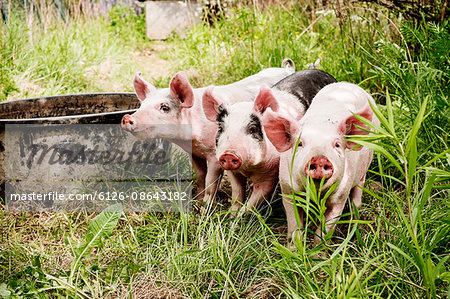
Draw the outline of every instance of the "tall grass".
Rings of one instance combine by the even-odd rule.
[[[429,111],[424,120],[424,124],[421,128],[421,134],[417,137],[421,147],[430,147],[432,152],[439,153],[448,149],[449,114],[450,116],[449,97],[450,90],[447,83],[450,79],[449,44],[449,34],[450,24],[446,21],[440,25],[430,23],[416,24],[405,22],[399,26],[403,41],[409,48],[403,47],[393,41],[381,40],[374,44],[375,50],[365,50],[368,62],[373,69],[373,78],[377,88],[381,90],[388,88],[395,102],[396,113],[404,123],[406,131],[412,126],[416,116],[419,112],[424,101],[428,100]],[[408,50],[412,56],[410,59]]]
[[[372,127],[375,134],[354,140],[375,150],[375,157],[368,175],[362,206],[354,215],[345,213],[329,241],[315,248],[311,247],[310,232],[304,231],[295,251],[288,250],[284,215],[276,214],[269,216],[256,213],[245,219],[232,219],[224,206],[218,205],[210,216],[193,213],[162,213],[122,214],[112,235],[107,234],[102,248],[92,246],[89,256],[76,255],[75,245],[93,232],[88,226],[94,214],[9,214],[1,209],[0,294],[35,297],[138,297],[181,298],[188,297],[241,298],[348,298],[352,297],[441,298],[448,296],[449,282],[449,209],[450,154],[448,148],[448,79],[449,75],[448,24],[407,23],[374,6],[354,5],[320,13],[295,2],[258,10],[254,5],[230,11],[213,25],[200,25],[192,29],[184,39],[174,36],[168,42],[169,50],[159,55],[173,61],[174,69],[196,70],[199,74],[192,79],[195,86],[229,83],[269,66],[279,66],[283,58],[292,57],[300,70],[320,57],[322,68],[340,80],[358,83],[373,93],[379,105],[375,112],[381,122],[380,127]],[[63,25],[44,35],[26,31],[19,20],[2,28],[2,81],[15,83],[20,76],[41,87],[45,94],[103,90],[107,83],[88,76],[88,67],[80,66],[80,61],[91,67],[107,59],[124,61],[129,50],[148,45],[138,35],[130,38],[129,25],[100,20]],[[320,190],[310,189],[305,195],[311,211],[308,222],[322,217]],[[124,72],[109,79],[130,90],[133,64],[126,64]],[[11,94],[13,86],[2,94]],[[19,95],[26,95],[19,85]],[[281,198],[275,194],[275,205]]]
[[[311,62],[321,59],[321,67],[334,75],[338,79],[359,82],[370,76],[364,54],[360,50],[360,44],[372,44],[374,40],[385,37],[385,32],[389,32],[389,20],[375,17],[378,15],[369,11],[352,9],[346,21],[347,26],[340,27],[341,21],[337,16],[334,10],[322,10],[315,12],[306,13],[304,7],[292,1],[285,5],[268,7],[265,11],[259,11],[253,6],[245,6],[228,14],[225,19],[218,21],[211,26],[204,24],[200,25],[191,31],[180,47],[174,48],[173,55],[184,57],[184,66],[197,68],[204,71],[210,70],[209,82],[200,83],[226,83],[256,72],[268,66],[279,67],[283,58],[288,57],[292,58],[297,64],[297,69],[307,68]],[[380,32],[367,33],[372,30],[374,25],[380,28]]]
[[[95,19],[80,17],[71,19],[67,22],[51,22],[44,26],[35,20],[29,25],[22,21],[22,13],[12,10],[7,23],[0,23],[0,29],[1,81],[0,100],[73,93],[108,91],[131,91],[130,81],[138,66],[132,55],[137,46],[142,46],[146,44],[144,32],[144,16],[137,16],[132,10],[119,6],[110,11],[109,16],[103,16]],[[130,22],[136,25],[133,27],[127,26]]]

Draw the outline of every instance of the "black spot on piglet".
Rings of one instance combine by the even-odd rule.
[[[251,114],[250,117],[250,121],[246,128],[246,133],[252,136],[252,137],[260,142],[263,141],[263,135],[261,123],[260,119],[254,114]]]
[[[218,131],[216,135],[216,147],[218,143],[218,141],[223,131],[223,125],[224,119],[228,116],[228,112],[224,106],[223,104],[218,107],[218,114],[216,120],[216,121],[218,125]]]

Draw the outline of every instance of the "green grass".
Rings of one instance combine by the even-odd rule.
[[[25,98],[29,97],[88,92],[129,91],[133,90],[131,82],[134,74],[140,66],[132,54],[142,48],[151,48],[151,43],[145,40],[143,25],[144,19],[134,15],[133,11],[118,7],[111,11],[109,17],[99,17],[95,19],[81,17],[66,23],[56,22],[44,27],[38,23],[28,26],[21,20],[24,16],[11,14],[8,24],[0,23],[0,53],[1,57],[0,100]],[[136,25],[131,28],[130,23]]]
[[[160,59],[170,61],[172,71],[187,70],[194,85],[223,84],[235,81],[269,66],[279,66],[283,58],[291,57],[299,70],[321,57],[321,68],[341,80],[357,83],[371,92],[379,103],[377,112],[381,125],[371,137],[359,138],[359,142],[376,150],[363,197],[363,205],[356,215],[345,214],[329,242],[312,249],[311,233],[304,233],[296,251],[287,250],[285,219],[279,208],[280,196],[276,195],[273,216],[255,214],[246,219],[232,219],[227,212],[227,204],[217,206],[209,216],[196,213],[122,213],[114,230],[108,229],[100,246],[83,247],[96,230],[90,223],[97,223],[102,217],[87,213],[57,214],[7,213],[0,209],[0,295],[15,297],[138,297],[285,298],[348,298],[352,297],[445,298],[449,293],[449,261],[450,225],[449,207],[450,155],[448,147],[449,117],[449,72],[448,21],[438,25],[430,23],[412,24],[401,20],[374,6],[356,5],[341,8],[342,16],[314,14],[305,6],[293,2],[259,11],[251,6],[229,11],[226,17],[212,25],[199,25],[188,32],[185,39],[174,36],[164,43],[147,42],[143,36],[142,20],[117,8],[108,19],[77,19],[45,29],[37,26],[31,30],[17,18],[1,28],[0,98],[10,99],[41,95],[102,91],[131,91],[133,74],[140,66],[129,54],[165,44],[167,49],[157,54]],[[166,86],[170,77],[163,75],[152,79],[157,85]],[[324,210],[318,208],[308,220],[321,219]],[[309,190],[307,196],[320,204],[316,190]],[[111,68],[106,73],[97,67],[106,61]],[[77,245],[90,250],[89,255],[76,252]]]

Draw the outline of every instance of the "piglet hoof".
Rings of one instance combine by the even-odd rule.
[[[195,210],[199,211],[200,215],[207,215],[211,214],[213,209],[213,205],[212,204],[205,201],[199,200],[195,201],[195,203],[197,207],[197,209]]]
[[[230,218],[234,218],[233,219],[238,217],[239,211],[238,211],[231,209],[229,214]]]
[[[236,209],[230,209],[230,213],[229,214],[232,219],[240,219],[242,218],[247,214],[243,212],[239,209],[235,210]]]
[[[292,251],[296,251],[297,249],[295,244],[293,244],[295,243],[291,241],[292,242],[290,242],[287,244],[287,248]]]
[[[241,217],[246,216],[250,216],[252,213],[251,209],[250,209],[245,205],[241,207],[238,214],[240,218]]]
[[[240,210],[242,206],[243,205],[239,203],[236,203],[232,204],[232,205],[230,209],[230,216],[231,218],[235,218],[238,217]]]
[[[192,208],[195,213],[202,213],[202,209],[204,209],[203,205],[205,204],[203,202],[199,200],[196,200],[192,202]]]
[[[312,247],[314,248],[321,244],[323,242],[322,238],[321,238],[316,235],[315,237],[314,235],[314,241],[313,239]]]
[[[250,215],[250,211],[248,210],[246,206],[243,206],[239,204],[235,205],[234,205],[230,208],[230,212],[229,214],[232,219],[240,220],[244,220],[245,217],[249,215]]]
[[[201,215],[205,215],[207,213],[207,209],[203,206],[200,206],[200,213]]]
[[[205,193],[201,198],[201,199],[205,206],[206,205],[211,205],[213,204],[215,200],[214,199],[214,195],[209,193]]]

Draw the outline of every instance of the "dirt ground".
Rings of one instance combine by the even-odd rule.
[[[169,49],[169,46],[162,41],[160,42],[155,42],[151,48],[142,49],[138,50],[133,53],[133,57],[137,64],[140,69],[135,71],[141,71],[146,78],[150,78],[165,77],[173,75],[173,72],[171,62],[160,57],[160,53],[161,54]]]

